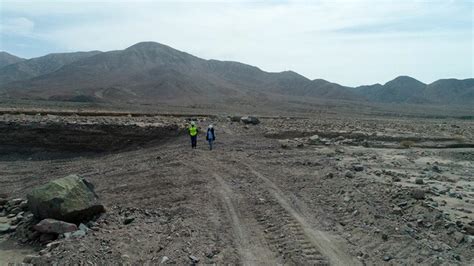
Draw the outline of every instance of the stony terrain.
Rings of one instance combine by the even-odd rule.
[[[469,120],[372,117],[360,116],[316,115],[298,118],[286,117],[262,118],[259,125],[243,124],[224,116],[196,117],[198,125],[204,130],[210,122],[215,126],[217,138],[214,151],[209,151],[201,133],[197,150],[191,150],[188,138],[182,131],[191,117],[72,116],[22,115],[5,114],[0,117],[1,146],[10,145],[11,149],[0,154],[0,194],[6,194],[8,199],[23,198],[35,186],[72,174],[83,176],[93,183],[107,212],[88,224],[85,236],[58,238],[47,246],[34,237],[26,238],[19,233],[10,232],[1,237],[10,240],[0,243],[0,263],[21,262],[26,254],[34,255],[34,262],[41,264],[60,263],[115,264],[119,263],[234,264],[272,265],[277,264],[320,265],[449,264],[472,265],[474,261],[474,123]],[[33,149],[28,149],[20,143],[10,143],[18,133]],[[107,143],[98,150],[90,148],[101,143]],[[17,219],[2,217],[0,222]]]

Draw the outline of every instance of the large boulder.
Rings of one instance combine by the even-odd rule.
[[[251,116],[245,116],[241,118],[241,121],[245,124],[251,124],[256,125],[260,123],[259,119],[257,117]]]
[[[39,219],[51,218],[64,221],[76,223],[87,220],[100,213],[105,212],[104,206],[98,202],[98,198],[94,191],[93,185],[84,179],[75,175],[70,175],[66,177],[54,180],[42,186],[35,188],[27,195],[28,201],[28,208]]]

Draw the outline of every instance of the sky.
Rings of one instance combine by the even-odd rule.
[[[205,59],[232,60],[256,66],[266,71],[277,72],[291,70],[312,79],[321,78],[348,86],[354,86],[386,82],[400,75],[408,75],[428,84],[440,78],[474,78],[474,0],[354,0],[270,1],[120,1],[104,0],[100,1],[70,0],[42,1],[0,0],[0,50],[25,58],[37,57],[50,53],[97,50],[103,51],[120,50],[142,41],[156,41]]]

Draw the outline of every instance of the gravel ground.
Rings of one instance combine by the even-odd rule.
[[[186,122],[185,118],[161,117],[90,117],[26,116],[5,115],[0,118],[8,135],[20,130],[37,148],[29,150],[22,147],[21,152],[3,152],[0,157],[0,192],[13,197],[24,197],[32,187],[72,173],[84,176],[95,184],[97,192],[108,212],[97,220],[93,229],[82,238],[60,239],[57,245],[45,248],[34,242],[24,244],[42,249],[36,262],[68,264],[78,263],[107,264],[127,263],[228,264],[380,265],[387,264],[473,264],[474,172],[473,123],[467,121],[328,117],[263,119],[259,125],[245,125],[222,118],[200,118],[199,125],[204,128],[211,122],[215,125],[217,138],[214,151],[209,151],[201,134],[197,150],[191,150],[188,137],[181,133]],[[80,144],[93,141],[97,133],[97,125],[110,124],[116,129],[123,127],[140,128],[136,136],[119,150],[107,149],[80,152]],[[45,136],[53,134],[66,141],[73,141],[56,128],[59,123],[75,136],[78,123],[84,138],[72,149],[63,151],[60,145],[52,145]],[[106,130],[99,134],[101,139],[114,138],[118,133]],[[423,198],[414,198],[414,191],[421,191]],[[130,224],[124,224],[124,219],[135,218]],[[27,125],[29,134],[24,134]]]

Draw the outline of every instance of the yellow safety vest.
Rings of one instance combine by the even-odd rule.
[[[197,134],[197,128],[195,126],[191,126],[189,129],[189,134],[192,136],[196,136]]]

